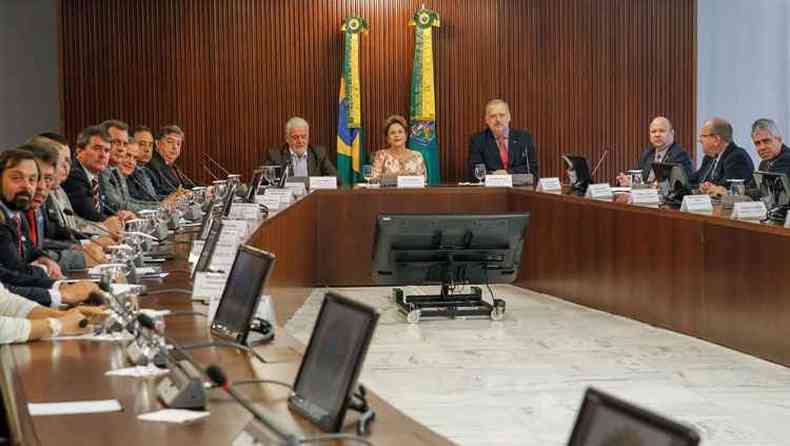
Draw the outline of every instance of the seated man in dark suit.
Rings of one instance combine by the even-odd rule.
[[[746,180],[752,177],[754,166],[751,158],[745,150],[735,144],[732,140],[733,130],[731,124],[722,118],[712,118],[706,122],[700,132],[699,139],[705,154],[701,167],[689,178],[690,185],[697,185],[701,193],[717,196],[721,195],[719,189],[712,186],[728,186],[727,180],[739,179]]]
[[[150,200],[153,195],[148,196],[149,192],[154,194],[158,200],[166,197],[158,192],[157,178],[148,166],[153,156],[154,141],[152,131],[147,126],[141,125],[137,125],[133,130],[131,135],[133,140],[138,143],[139,149],[136,154],[137,164],[137,168],[134,173],[134,178],[146,189],[142,192],[130,192],[134,198],[141,200]]]
[[[309,144],[309,124],[303,118],[293,117],[287,121],[285,128],[286,144],[266,150],[262,165],[277,165],[288,169],[287,175],[292,177],[329,176],[337,176],[337,170],[327,156],[326,151],[322,146],[313,146]]]
[[[483,131],[472,136],[469,147],[469,179],[475,179],[474,170],[476,164],[485,164],[487,173],[533,174],[537,179],[539,175],[536,148],[532,137],[528,131],[509,128],[511,117],[509,107],[507,103],[499,99],[493,99],[486,106],[484,119],[488,128]]]
[[[72,165],[68,178],[61,186],[68,196],[75,213],[82,218],[96,222],[104,221],[108,217],[115,215],[122,220],[134,218],[133,213],[123,210],[115,209],[108,204],[101,188],[101,176],[107,168],[111,150],[111,138],[107,132],[96,126],[85,128],[80,134],[77,141],[77,153]]]
[[[190,189],[195,187],[195,183],[190,180],[175,164],[181,153],[181,149],[184,139],[184,133],[177,125],[169,125],[161,128],[158,133],[156,141],[156,149],[150,161],[147,166],[151,172],[154,179],[153,182],[161,196],[165,196],[182,189]]]
[[[684,148],[674,141],[675,136],[675,132],[670,121],[664,117],[656,117],[650,124],[649,131],[650,145],[644,149],[637,166],[637,169],[642,171],[642,181],[645,183],[651,183],[655,181],[655,175],[652,168],[654,162],[672,163],[681,164],[689,176],[693,174],[693,165],[688,153]],[[617,177],[617,181],[620,186],[631,186],[631,176],[620,173]]]
[[[783,173],[790,178],[790,149],[783,142],[783,137],[775,121],[768,119],[759,119],[752,124],[751,136],[756,150],[761,159],[758,169],[760,171],[775,173]],[[752,199],[759,200],[762,195],[761,191],[757,189],[753,176],[746,181],[747,190],[746,192]],[[728,189],[722,186],[712,186],[711,189],[715,194],[724,195],[728,194]]]

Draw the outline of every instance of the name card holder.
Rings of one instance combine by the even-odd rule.
[[[415,176],[397,176],[397,188],[425,188],[425,177],[420,175]]]
[[[597,200],[609,201],[613,199],[613,193],[611,187],[608,183],[600,183],[598,184],[593,184],[589,185],[586,192],[585,197]]]
[[[713,214],[713,205],[710,196],[706,195],[686,195],[683,199],[681,207],[681,212],[708,214]]]
[[[734,203],[731,219],[745,221],[753,221],[758,222],[766,217],[767,213],[767,209],[763,201],[752,201],[750,202],[738,202]]]
[[[292,192],[292,197],[300,197],[306,195],[307,190],[304,182],[294,182],[292,183],[286,183],[284,186],[284,190],[288,190]]]
[[[790,212],[788,212],[786,216],[784,227],[786,228],[790,228]]]
[[[256,203],[233,203],[230,210],[228,218],[232,220],[244,220],[256,222],[261,218],[260,206]]]
[[[560,179],[557,177],[553,177],[551,178],[543,178],[539,179],[536,191],[550,193],[560,194],[562,190]]]
[[[318,190],[337,190],[337,177],[331,176],[310,176],[309,179],[309,188],[311,191]]]
[[[504,187],[513,188],[513,182],[512,175],[492,175],[490,174],[485,176],[485,187]]]
[[[280,197],[276,196],[256,195],[255,199],[255,203],[265,206],[271,212],[269,213],[279,210],[281,206]]]
[[[227,274],[211,272],[198,272],[195,276],[193,287],[192,300],[211,301],[215,299],[218,300],[221,296],[227,281]],[[213,319],[213,315],[209,316]]]
[[[198,260],[202,251],[205,241],[201,240],[193,240],[192,243],[188,259],[188,263],[195,264]]]
[[[273,188],[269,188],[265,190],[264,196],[269,197],[277,197],[280,202],[280,206],[283,207],[289,205],[293,201],[294,197],[294,190],[290,188],[279,189]],[[293,184],[300,184],[304,187],[304,183],[290,183]]]
[[[660,203],[660,198],[657,190],[651,188],[649,189],[633,189],[630,194],[631,194],[631,204],[638,206],[651,207],[658,208]]]

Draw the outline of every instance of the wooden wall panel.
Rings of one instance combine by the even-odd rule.
[[[414,33],[406,23],[421,2],[412,0],[62,0],[64,130],[72,140],[82,127],[112,117],[155,126],[176,122],[188,133],[182,163],[190,175],[206,181],[203,154],[207,154],[232,170],[247,175],[265,147],[282,143],[284,122],[292,115],[301,115],[311,122],[312,142],[327,146],[334,157],[341,50],[340,22],[351,12],[367,17],[370,27],[361,44],[362,91],[366,149],[373,151],[384,146],[381,124],[390,113],[408,113]],[[559,153],[575,152],[596,160],[607,147],[611,151],[598,176],[603,181],[635,163],[640,147],[647,142],[647,126],[653,115],[666,114],[676,125],[679,141],[688,148],[694,141],[695,65],[695,0],[435,0],[423,2],[442,15],[442,27],[434,30],[439,139],[444,179],[457,180],[466,174],[468,136],[482,128],[483,105],[492,97],[501,97],[511,103],[514,127],[529,129],[537,139],[543,175],[560,175]]]

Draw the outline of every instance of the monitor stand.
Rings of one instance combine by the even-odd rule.
[[[493,305],[482,299],[482,288],[473,286],[470,293],[454,293],[450,292],[451,284],[442,283],[440,295],[423,295],[405,296],[403,289],[393,288],[393,299],[401,312],[409,323],[416,324],[422,317],[445,317],[453,319],[459,317],[472,317],[485,316],[497,321],[504,318],[506,304],[504,300],[493,298]]]

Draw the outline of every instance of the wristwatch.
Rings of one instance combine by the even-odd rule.
[[[61,332],[63,327],[62,323],[59,319],[55,318],[49,318],[47,319],[51,332],[51,337],[54,337],[58,336]]]

